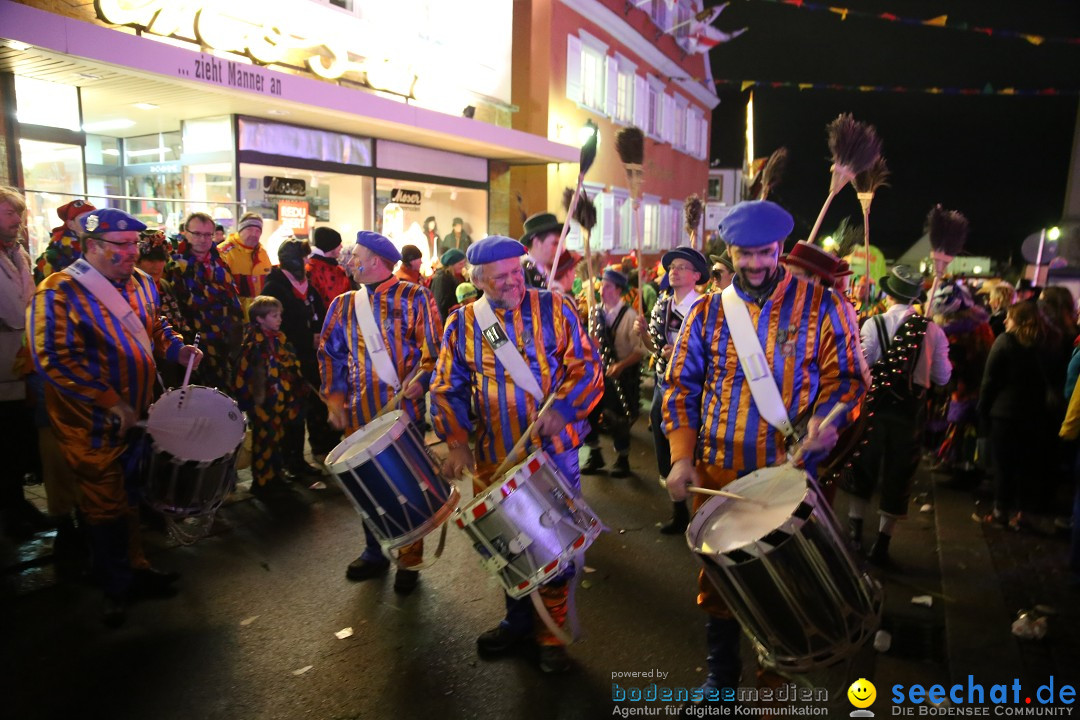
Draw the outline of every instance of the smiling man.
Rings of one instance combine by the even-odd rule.
[[[31,350],[36,367],[48,382],[45,393],[47,410],[65,460],[75,473],[80,492],[79,509],[87,519],[95,568],[102,582],[106,598],[103,621],[112,627],[124,621],[130,592],[166,594],[177,575],[152,569],[140,548],[137,503],[125,490],[134,480],[132,456],[138,447],[126,435],[152,402],[157,360],[198,364],[202,352],[185,344],[162,317],[158,292],[151,277],[135,269],[143,223],[123,211],[102,208],[81,217],[83,256],[63,271],[51,275],[39,285],[30,312]]]
[[[690,482],[715,490],[757,469],[781,463],[785,458],[785,433],[764,420],[738,357],[725,309],[731,301],[744,305],[758,339],[784,406],[776,410],[790,420],[810,415],[804,450],[809,471],[837,441],[837,427],[820,427],[822,419],[840,402],[855,409],[867,389],[859,361],[858,329],[835,292],[809,283],[786,272],[778,263],[783,244],[794,225],[792,217],[782,207],[767,201],[740,202],[722,222],[719,230],[730,251],[736,277],[731,288],[699,299],[688,313],[677,338],[666,375],[663,414],[673,462],[666,486],[673,501],[684,500]],[[737,623],[708,578],[700,574],[698,603],[707,613],[708,675],[705,688],[737,687],[741,670]],[[695,511],[702,503],[695,494]],[[841,425],[853,419],[851,411]]]

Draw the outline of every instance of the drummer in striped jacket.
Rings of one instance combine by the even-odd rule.
[[[804,449],[808,471],[834,447],[839,425],[846,425],[857,411],[849,411],[844,420],[822,428],[822,420],[839,402],[856,409],[867,389],[860,361],[859,331],[836,292],[793,276],[777,264],[784,242],[794,225],[791,214],[770,201],[751,201],[738,204],[722,222],[719,230],[730,251],[736,274],[733,285],[739,299],[745,304],[762,345],[789,418],[811,414]],[[672,468],[666,485],[673,501],[685,499],[689,483],[715,490],[755,470],[782,463],[785,459],[784,434],[763,420],[741,366],[722,304],[722,293],[705,296],[693,305],[678,335],[666,375],[663,414],[671,446]],[[737,687],[741,670],[738,624],[705,574],[699,576],[698,604],[707,612],[707,678],[702,689]],[[700,508],[702,495],[695,495],[694,510]]]
[[[478,492],[499,479],[492,475],[535,418],[537,438],[577,494],[580,490],[578,451],[587,430],[587,416],[601,399],[604,379],[597,349],[581,322],[571,300],[558,293],[527,287],[520,259],[526,248],[514,239],[491,235],[469,246],[467,254],[473,281],[485,294],[482,299],[450,313],[431,389],[435,431],[451,448],[443,473],[450,478],[459,477],[465,468],[475,466],[475,488]],[[478,652],[491,656],[505,654],[521,643],[535,639],[540,646],[540,665],[542,672],[565,672],[571,667],[565,648],[556,636],[535,620],[529,597],[514,600],[506,596],[506,617],[497,627],[478,636]],[[486,338],[495,329],[524,356],[534,391],[555,400],[537,419],[540,403],[511,374]],[[539,593],[552,618],[561,626],[565,621],[571,568],[540,588]],[[475,308],[486,300],[501,327],[491,326],[482,332]],[[480,419],[475,426],[470,420],[470,405],[474,403]],[[475,431],[475,450],[469,449],[469,436]]]
[[[139,444],[131,442],[128,433],[152,402],[157,359],[197,365],[203,353],[186,344],[161,315],[159,296],[152,277],[135,270],[143,222],[120,210],[103,209],[81,216],[83,257],[61,272],[52,274],[39,285],[29,312],[30,349],[36,368],[46,380],[46,406],[64,458],[75,474],[80,490],[79,510],[87,520],[94,562],[105,591],[104,623],[114,627],[124,621],[131,591],[165,593],[178,576],[151,568],[141,549],[137,502],[125,489],[136,480]]]
[[[424,398],[435,363],[437,340],[443,330],[429,290],[419,285],[400,281],[392,272],[401,255],[390,239],[375,232],[360,231],[355,244],[342,251],[340,261],[361,290],[342,293],[331,302],[319,341],[318,356],[321,379],[320,392],[328,407],[330,425],[350,435],[371,421],[396,393],[393,385],[377,375],[357,319],[356,304],[357,292],[368,292],[375,321],[404,392],[401,408],[415,424],[423,422],[425,414]],[[347,567],[346,578],[361,581],[387,573],[389,565],[375,537],[365,524],[366,545],[362,554]],[[407,569],[422,562],[422,540],[401,549],[394,587],[397,592],[410,593],[418,583],[418,571]]]

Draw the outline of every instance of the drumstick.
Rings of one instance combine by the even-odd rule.
[[[382,407],[375,417],[378,418],[397,406],[403,396],[406,388],[420,369],[418,364],[406,377],[397,393]]]
[[[750,502],[765,507],[765,502],[734,493],[728,491],[703,488],[691,485],[688,485],[686,489],[689,492],[706,495],[721,496],[736,500]],[[660,483],[662,487],[667,488],[667,481],[662,479]]]
[[[491,477],[496,479],[501,477],[503,473],[513,466],[517,462],[516,457],[527,443],[530,439],[536,425],[540,417],[552,404],[555,398],[554,393],[543,405],[537,414],[537,419],[532,422],[522,434],[517,442],[508,454],[501,465],[494,472]]]
[[[182,387],[186,387],[189,383],[193,368],[196,353],[192,352],[187,363],[186,371],[183,382]],[[199,333],[196,333],[192,345],[197,350],[200,338]]]
[[[848,407],[846,403],[838,403],[831,410],[819,426],[819,430],[826,427],[831,424],[842,414],[847,412]],[[791,456],[790,462],[793,466],[802,458],[803,450],[804,438]]]

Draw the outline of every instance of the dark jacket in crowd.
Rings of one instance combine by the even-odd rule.
[[[1048,411],[1049,398],[1062,391],[1060,386],[1051,387],[1048,374],[1055,360],[1047,350],[1039,345],[1025,347],[1018,341],[1013,333],[1006,332],[996,338],[988,356],[983,376],[978,405],[978,414],[985,430],[990,420],[1002,420],[1039,422]]]
[[[442,268],[434,276],[431,287],[441,319],[445,323],[451,307],[457,304],[456,288],[462,281],[449,268]]]
[[[301,371],[305,379],[317,387],[319,383],[319,374],[316,353],[315,337],[320,333],[325,315],[325,309],[318,293],[312,283],[308,283],[306,298],[300,298],[289,280],[280,268],[274,267],[270,272],[261,293],[279,299],[283,306],[281,330],[292,345],[301,365]]]

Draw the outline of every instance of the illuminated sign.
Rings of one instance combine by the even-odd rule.
[[[265,194],[278,195],[286,195],[302,197],[306,195],[306,182],[301,179],[297,179],[268,176],[263,176],[263,191]]]
[[[297,236],[306,236],[308,233],[308,202],[304,201],[283,200],[278,202],[278,219],[281,224],[289,229]]]
[[[410,190],[399,188],[395,188],[391,190],[390,202],[403,206],[416,207],[420,207],[421,203],[421,191]]]

